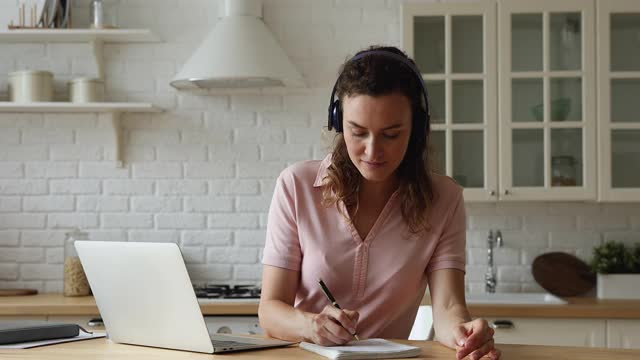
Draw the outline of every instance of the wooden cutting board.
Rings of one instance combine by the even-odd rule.
[[[538,284],[550,293],[557,296],[568,297],[581,295],[592,289],[596,283],[596,276],[587,264],[573,255],[562,252],[551,252],[540,255],[534,259],[532,266],[532,272],[534,278]]]
[[[0,296],[15,296],[34,295],[38,293],[39,292],[35,289],[0,289]]]

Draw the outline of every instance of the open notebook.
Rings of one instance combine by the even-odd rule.
[[[401,358],[414,357],[420,355],[421,351],[419,347],[410,346],[389,341],[382,339],[368,339],[366,340],[354,341],[342,346],[335,346],[327,347],[305,342],[300,342],[299,347],[331,359],[371,359],[394,358]]]

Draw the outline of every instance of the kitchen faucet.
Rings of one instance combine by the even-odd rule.
[[[496,269],[494,265],[493,253],[495,244],[498,247],[502,247],[503,241],[501,231],[497,231],[494,238],[494,234],[492,230],[490,230],[487,240],[487,246],[488,250],[487,254],[488,258],[488,268],[485,274],[485,291],[488,293],[495,293],[496,286],[497,282]]]

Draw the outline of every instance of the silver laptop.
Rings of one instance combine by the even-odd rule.
[[[218,334],[210,335],[208,331],[183,260],[179,247],[173,243],[146,243],[124,242],[76,241],[75,245],[110,339],[115,342],[206,353],[214,353],[291,345],[293,343],[284,341]]]

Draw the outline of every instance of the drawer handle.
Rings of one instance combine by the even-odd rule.
[[[104,327],[104,324],[102,319],[100,318],[93,318],[88,321],[87,324],[88,327]]]
[[[495,320],[490,323],[490,326],[494,329],[511,329],[515,328],[515,326],[511,320]]]

